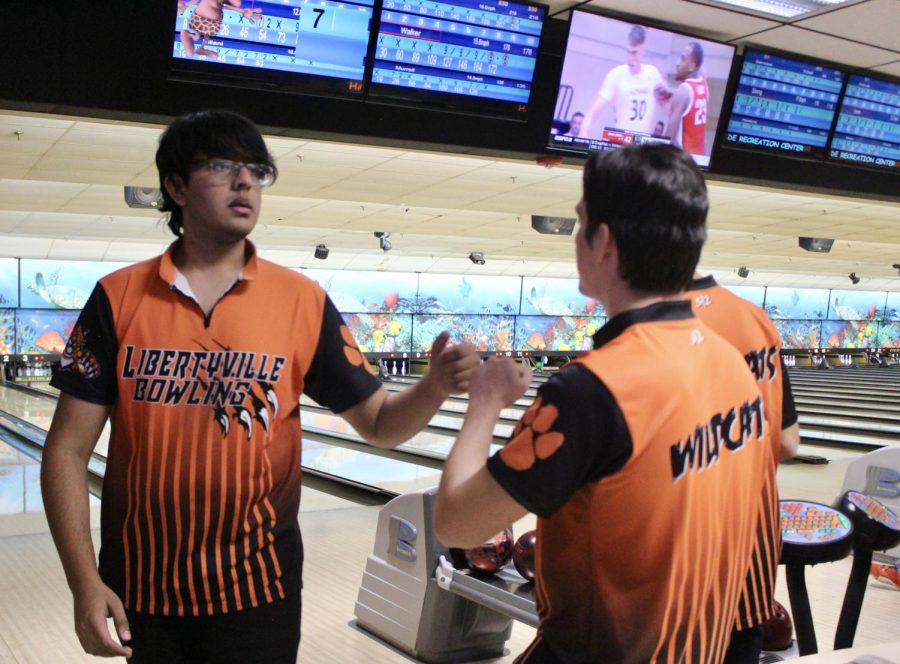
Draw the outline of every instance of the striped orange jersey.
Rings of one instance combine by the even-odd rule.
[[[739,353],[692,315],[688,301],[667,301],[617,315],[594,336],[594,348],[547,381],[504,448],[488,460],[489,471],[513,498],[538,516],[535,596],[541,622],[537,637],[518,662],[696,662],[702,664],[720,662],[728,642],[757,527],[758,502],[769,450],[762,398]]]
[[[695,314],[733,345],[744,357],[763,394],[772,433],[769,460],[770,468],[766,473],[767,482],[762,492],[760,528],[750,569],[741,599],[737,627],[741,629],[758,626],[770,618],[774,612],[772,603],[781,546],[781,535],[777,486],[774,478],[780,452],[780,432],[798,421],[788,377],[781,358],[782,342],[779,333],[763,310],[717,284],[712,276],[694,280],[687,294],[691,301]]]
[[[300,590],[302,547],[298,521],[301,469],[300,394],[305,393],[337,412],[359,403],[379,388],[333,304],[319,286],[302,275],[257,258],[253,249],[241,274],[207,316],[190,294],[190,287],[171,261],[174,243],[164,255],[115,272],[99,281],[69,340],[53,384],[79,399],[112,406],[110,440],[101,511],[100,574],[132,611],[161,615],[213,615],[265,604]]]

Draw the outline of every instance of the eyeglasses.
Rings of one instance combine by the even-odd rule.
[[[233,181],[239,174],[242,168],[246,168],[255,184],[261,187],[267,187],[275,181],[275,171],[273,167],[265,164],[241,162],[222,158],[211,158],[199,161],[198,165],[204,166],[215,178],[223,182]]]

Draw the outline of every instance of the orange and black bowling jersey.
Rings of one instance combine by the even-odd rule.
[[[770,463],[772,468],[765,476],[772,479],[763,487],[760,526],[754,554],[741,600],[738,616],[738,628],[746,628],[760,625],[771,617],[773,612],[772,602],[781,547],[781,536],[777,485],[775,481],[775,469],[780,455],[780,432],[798,421],[788,377],[781,358],[782,341],[779,333],[762,309],[716,284],[712,276],[694,280],[686,296],[691,300],[695,314],[728,341],[743,355],[757,382],[766,404],[766,414],[772,426]]]
[[[338,412],[357,404],[379,389],[342,318],[321,288],[309,279],[251,254],[238,279],[207,316],[185,291],[190,289],[171,261],[172,246],[164,255],[115,272],[99,281],[68,340],[54,386],[80,399],[112,406],[111,431],[101,510],[100,574],[131,609],[144,613],[167,615],[213,615],[266,604],[300,590],[302,546],[297,518],[301,485],[301,436],[298,401],[302,392]]]
[[[688,301],[666,301],[614,316],[594,337],[594,350],[577,359],[544,384],[505,447],[488,460],[489,471],[513,498],[538,516],[535,596],[541,623],[537,638],[518,662],[719,662],[727,646],[757,527],[758,504],[769,447],[762,398],[739,353],[692,315]]]

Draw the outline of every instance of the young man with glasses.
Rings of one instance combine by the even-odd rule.
[[[249,120],[232,112],[210,111],[180,117],[162,135],[156,157],[169,227],[178,238],[164,254],[101,278],[79,318],[52,383],[62,391],[44,449],[42,484],[46,513],[74,599],[76,632],[84,649],[93,655],[130,657],[133,663],[295,663],[300,639],[302,545],[297,517],[300,496],[301,440],[298,402],[303,393],[340,414],[370,443],[388,448],[418,433],[449,394],[463,391],[478,360],[470,344],[448,347],[446,332],[434,340],[431,370],[414,388],[389,396],[370,371],[346,325],[325,292],[307,277],[259,258],[248,238],[260,213],[262,189],[275,181],[278,172],[259,132]],[[103,490],[99,571],[90,537],[86,464],[108,417],[112,424]],[[116,635],[110,635],[106,617],[113,618]]]

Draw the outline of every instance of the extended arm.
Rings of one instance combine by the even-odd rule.
[[[479,364],[479,359],[470,343],[447,347],[449,335],[444,331],[437,338],[432,347],[432,358],[429,372],[413,386],[402,391],[390,394],[383,387],[362,402],[340,414],[367,442],[382,448],[394,447],[408,439],[425,427],[447,397],[451,394],[465,392],[468,388],[471,371]]]
[[[62,392],[46,439],[41,467],[41,483],[44,505],[52,536],[56,545],[75,604],[75,627],[80,643],[87,653],[103,656],[131,656],[131,649],[121,645],[110,635],[106,620],[112,616],[120,641],[131,640],[122,603],[112,590],[103,583],[98,573],[90,528],[87,473],[88,462],[110,412],[110,407],[86,402]]]
[[[477,545],[525,515],[527,511],[500,486],[487,469],[486,464],[494,426],[502,409],[512,403],[523,394],[531,379],[531,372],[508,358],[490,360],[477,369],[473,377],[468,410],[458,437],[444,466],[435,508],[435,530],[438,537],[447,547],[469,547]]]
[[[592,136],[590,132],[592,127],[599,119],[608,103],[608,100],[598,94],[594,103],[586,114],[583,120],[582,125],[581,135],[587,138],[598,138],[601,136]]]
[[[780,453],[780,462],[794,458],[797,454],[800,442],[800,431],[798,422],[782,430],[781,434]]]
[[[678,139],[678,131],[681,126],[682,118],[690,103],[691,95],[689,86],[685,84],[681,84],[674,92],[669,103],[669,114],[666,126],[666,133],[674,145],[680,146]]]
[[[784,364],[783,355],[779,359],[782,378],[782,427],[780,442],[780,461],[790,460],[797,454],[800,442],[800,433],[797,413],[789,375]]]

